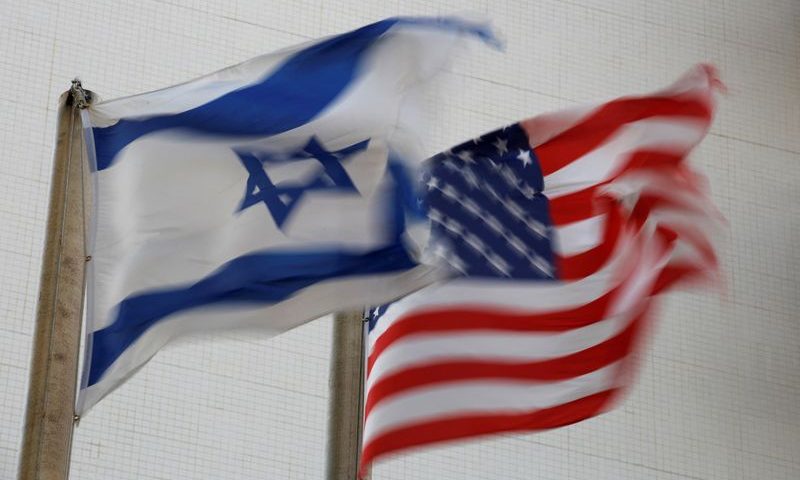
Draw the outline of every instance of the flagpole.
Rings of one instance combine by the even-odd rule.
[[[326,476],[326,480],[357,480],[358,472],[361,438],[365,359],[364,354],[364,311],[350,311],[334,314],[332,347],[330,368]]]
[[[83,141],[79,110],[88,104],[87,95],[76,79],[70,90],[61,95],[59,101],[57,133],[51,187],[34,335],[24,434],[18,474],[20,480],[64,480],[68,479],[73,428],[76,419],[74,411],[84,292],[85,253],[85,215],[84,180],[87,173],[83,159]]]

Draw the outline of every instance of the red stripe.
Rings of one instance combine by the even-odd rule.
[[[696,266],[683,265],[681,266],[669,266],[664,268],[660,274],[655,284],[653,293],[654,295],[665,291],[673,287],[681,281],[685,280],[701,272]]]
[[[539,361],[520,363],[481,361],[453,361],[424,365],[406,369],[385,377],[370,386],[366,400],[365,413],[367,417],[375,406],[387,398],[402,392],[428,385],[443,383],[490,378],[497,379],[509,379],[521,381],[559,381],[587,374],[613,363],[625,357],[630,351],[633,339],[638,329],[639,316],[636,316],[627,327],[615,336],[584,350],[565,356]]]
[[[630,155],[629,159],[616,171],[607,178],[590,187],[548,200],[553,225],[560,226],[590,218],[606,212],[616,203],[614,199],[599,192],[600,188],[610,183],[626,173],[636,170],[679,171],[676,167],[684,159],[685,155],[671,152],[648,150],[639,150]]]
[[[368,373],[370,372],[377,357],[394,342],[411,335],[437,332],[481,330],[532,332],[561,332],[589,325],[604,318],[610,302],[615,298],[622,286],[617,286],[602,296],[584,305],[570,309],[532,314],[498,313],[487,308],[445,308],[436,310],[432,309],[417,313],[412,313],[397,320],[379,336],[371,349],[368,361]]]
[[[491,415],[465,415],[454,418],[437,420],[403,427],[387,432],[375,438],[363,447],[360,471],[365,472],[367,466],[377,458],[388,453],[434,443],[477,436],[492,433],[549,429],[572,424],[602,413],[614,397],[617,389],[612,389],[554,407],[523,413],[499,413]]]
[[[673,209],[681,211],[690,210],[695,210],[692,205],[688,204],[677,197],[651,192],[641,192],[638,198],[635,207],[631,213],[631,217],[645,220],[654,210],[661,209]]]
[[[575,255],[567,256],[556,255],[555,262],[558,278],[569,281],[585,278],[600,270],[611,258],[620,238],[623,227],[623,219],[618,207],[610,210],[607,216],[602,240],[600,244],[588,250]],[[559,241],[557,235],[555,241]]]
[[[583,220],[608,212],[613,206],[614,202],[612,198],[603,195],[599,195],[597,191],[601,185],[594,185],[594,186],[566,195],[549,200],[549,207],[551,218],[551,222],[556,226],[560,226]]]
[[[690,117],[710,121],[712,112],[707,103],[695,98],[663,97],[645,97],[643,98],[624,98],[605,104],[583,121],[536,148],[535,152],[540,164],[543,176],[549,175],[574,161],[600,145],[625,124],[652,117]]]

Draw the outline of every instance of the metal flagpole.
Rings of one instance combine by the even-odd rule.
[[[329,399],[326,476],[326,480],[356,480],[358,476],[359,457],[361,439],[364,367],[365,362],[364,351],[364,311],[338,312],[334,318],[329,387]]]
[[[24,434],[20,461],[19,480],[64,480],[68,478],[73,428],[75,419],[74,410],[84,293],[85,251],[85,217],[84,178],[87,173],[83,160],[83,141],[79,110],[87,105],[87,96],[76,79],[70,90],[61,95],[59,102],[57,135],[35,328]]]

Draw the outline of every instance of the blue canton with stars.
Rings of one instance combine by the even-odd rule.
[[[433,253],[441,257],[460,275],[472,277],[495,277],[521,279],[556,279],[551,240],[552,231],[547,198],[542,193],[544,182],[538,161],[529,146],[527,136],[518,124],[490,133],[455,147],[428,160],[423,178],[424,205],[431,221],[431,234]]]
[[[293,152],[279,154],[268,152],[256,152],[241,150],[236,150],[239,159],[249,174],[243,199],[238,209],[240,211],[260,203],[265,205],[279,228],[286,222],[293,209],[304,194],[311,191],[331,190],[358,192],[341,162],[368,148],[369,139],[357,143],[336,151],[329,151],[313,136],[304,147]],[[302,184],[295,182],[282,182],[278,184],[273,183],[264,168],[265,164],[277,164],[308,159],[315,159],[323,166],[318,175]]]
[[[558,278],[552,251],[552,228],[548,200],[542,193],[544,181],[535,153],[530,149],[527,137],[519,125],[515,124],[459,145],[426,161],[421,188],[423,204],[431,221],[431,242],[433,253],[448,263],[456,275],[472,278],[504,278],[526,280],[554,280]],[[388,307],[384,305],[371,309],[369,317],[369,330],[373,329]]]

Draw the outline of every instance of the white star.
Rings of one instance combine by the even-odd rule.
[[[451,218],[446,222],[443,225],[447,230],[459,236],[463,231],[463,226],[456,220]]]
[[[482,212],[481,208],[470,198],[465,198],[462,204],[463,208],[472,215],[477,217],[481,216]]]
[[[474,163],[473,154],[473,152],[469,150],[463,150],[457,154],[457,157],[466,163]]]
[[[479,238],[475,234],[467,233],[463,238],[465,243],[474,249],[479,252],[483,252],[486,247],[485,243]]]
[[[527,248],[525,243],[521,238],[517,237],[510,233],[506,238],[510,246],[519,252],[521,255],[526,256],[527,254]]]
[[[503,205],[513,216],[524,222],[528,220],[526,213],[524,209],[509,198],[506,198]]]
[[[447,184],[441,189],[443,195],[447,198],[454,201],[459,199],[459,195],[455,188],[451,185]]]
[[[443,166],[447,169],[453,171],[457,170],[458,168],[454,162],[448,160],[443,163]]]
[[[498,154],[502,155],[503,154],[508,152],[507,143],[508,145],[508,141],[509,140],[498,137],[496,141],[492,144],[496,147]]]
[[[431,208],[428,213],[428,218],[433,222],[437,223],[441,223],[444,219],[444,215],[438,210],[434,208]]]
[[[427,184],[426,184],[429,191],[435,189],[437,189],[441,186],[437,177],[431,177]]]
[[[471,188],[477,188],[479,185],[479,179],[473,171],[468,169],[461,170],[462,175]]]
[[[533,199],[536,193],[536,190],[534,189],[529,185],[523,185],[523,186],[519,188],[519,190],[526,199]]]
[[[520,181],[512,169],[507,167],[503,167],[500,171],[501,176],[508,185],[513,188],[517,187]]]
[[[456,270],[463,274],[467,274],[467,266],[465,262],[458,256],[454,253],[450,253],[452,254],[446,259],[450,266]]]
[[[495,217],[491,215],[487,213],[487,214],[480,218],[487,224],[487,226],[500,235],[503,235],[504,229],[502,223]]]
[[[446,257],[448,249],[442,242],[437,242],[432,245],[431,252],[432,255],[437,257],[444,258]]]
[[[541,257],[537,255],[530,259],[531,264],[540,271],[548,277],[552,277],[552,269],[548,262]]]
[[[486,183],[485,185],[484,183],[484,188],[488,193],[490,196],[494,198],[494,200],[499,202],[503,200],[497,192],[490,184]]]
[[[517,159],[518,159],[523,163],[523,167],[530,165],[532,161],[529,150],[524,150],[520,149],[518,156],[517,154]]]
[[[510,271],[511,267],[503,258],[498,255],[494,253],[490,253],[485,256],[491,267],[497,271],[504,276],[510,277]]]
[[[524,220],[528,228],[534,233],[538,236],[543,238],[543,237],[547,236],[547,227],[540,222],[532,218],[528,218]]]

